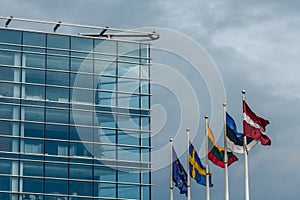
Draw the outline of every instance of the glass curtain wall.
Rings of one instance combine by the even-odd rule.
[[[151,169],[150,110],[149,44],[98,39],[75,36],[4,29],[0,29],[0,199],[23,200],[40,200],[111,199],[138,199],[149,200],[151,196]]]

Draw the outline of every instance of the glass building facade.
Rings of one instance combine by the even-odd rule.
[[[103,200],[124,199],[140,199],[147,200],[151,199],[151,176],[150,103],[150,80],[149,73],[150,59],[149,44],[116,40],[20,30],[4,28],[0,28],[0,200],[56,200],[99,199]]]

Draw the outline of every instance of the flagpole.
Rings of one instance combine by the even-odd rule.
[[[248,156],[247,143],[247,139],[245,135],[245,130],[244,132],[243,140],[244,144],[244,163],[245,167],[244,165],[245,181],[245,200],[249,200],[249,188],[248,171]],[[242,90],[242,101],[244,104],[245,98],[246,90]],[[244,110],[244,105],[243,108],[243,116],[245,111]]]
[[[208,135],[207,131],[208,132],[207,128],[208,124],[208,117],[209,116],[205,115],[205,119],[206,127],[205,125],[206,135],[206,200],[209,200],[210,198],[209,183],[209,167],[208,154],[209,150],[208,147],[209,149],[208,144]]]
[[[191,198],[190,180],[190,174],[189,159],[189,152],[190,140],[189,136],[190,132],[190,128],[188,128],[186,129],[187,137],[187,146],[188,144],[187,151],[187,200],[190,200]]]
[[[173,200],[173,140],[172,138],[168,141],[170,141],[170,200]]]
[[[224,161],[225,165],[224,169],[225,173],[225,200],[229,200],[229,195],[228,178],[228,163],[227,146],[227,141],[226,137],[227,133],[226,126],[226,104],[224,101],[223,106],[224,113],[223,111],[224,125],[224,151],[225,149],[224,154]]]

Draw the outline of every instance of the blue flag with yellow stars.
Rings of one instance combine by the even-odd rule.
[[[172,161],[173,159],[172,166],[173,181],[175,184],[175,186],[179,188],[180,192],[180,194],[184,194],[187,195],[187,178],[188,180],[187,174],[183,166],[180,162],[174,149],[173,147],[172,150]]]

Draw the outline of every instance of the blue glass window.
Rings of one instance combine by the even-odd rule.
[[[0,44],[0,48],[11,49],[15,50],[19,50],[22,48],[19,46],[8,45],[10,44],[13,44],[19,45],[21,44],[21,40],[22,32],[18,31],[10,30],[5,30],[1,29],[0,34],[0,43],[9,43],[9,44],[5,45],[4,44]]]
[[[45,193],[53,195],[57,195],[68,194],[68,181],[64,180],[54,180],[46,179],[45,182]],[[61,195],[60,197],[62,197]]]
[[[90,196],[92,195],[93,183],[91,182],[74,181],[69,181],[69,186],[70,190],[69,194],[84,196]]]
[[[22,125],[24,128],[24,136],[27,137],[32,137],[43,138],[44,136],[44,126],[43,124],[33,123],[23,123]]]
[[[116,184],[108,183],[104,183],[100,182],[98,183],[94,183],[94,196],[97,197],[108,197],[115,198],[117,192],[116,187],[117,189]]]
[[[50,69],[63,70],[68,71],[69,69],[69,59],[68,57],[58,56],[47,56],[47,68]]]
[[[93,75],[85,74],[71,74],[70,86],[73,87],[88,88],[93,89]]]
[[[23,65],[27,67],[30,67],[44,69],[45,67],[45,55],[34,54],[26,53],[27,54],[23,54],[23,63],[24,61]]]
[[[68,135],[69,137],[68,131],[69,127],[68,126],[56,125],[46,125],[45,130],[45,136],[46,138],[57,139],[64,140],[68,140]]]
[[[119,184],[118,187],[118,196],[119,198],[132,199],[140,199],[140,186],[132,185]]]
[[[92,142],[93,140],[93,130],[92,128],[84,127],[72,126],[74,127],[70,127],[70,140],[83,141],[88,141]]]
[[[66,164],[58,163],[54,163],[46,162],[45,165],[45,177],[49,177],[64,178],[68,178],[68,165]]]
[[[70,45],[69,43],[70,39],[68,36],[57,35],[49,34],[47,36],[47,46],[48,48],[63,49],[69,49]]]
[[[45,153],[50,155],[67,156],[68,156],[68,148],[69,144],[67,142],[55,141],[45,141]]]
[[[83,59],[75,58],[71,58],[71,71],[76,72],[92,73],[93,71],[93,60],[89,59]]]
[[[22,86],[25,87],[25,91],[22,91],[26,93],[21,95],[23,96],[21,97],[23,97],[27,100],[44,100],[45,96],[45,88],[43,86],[27,85]]]
[[[29,121],[44,122],[44,108],[32,107],[25,107],[25,105],[22,109],[22,112],[26,113],[25,114],[25,120]],[[23,113],[22,115],[24,115]]]
[[[67,124],[69,123],[69,111],[67,110],[57,109],[53,109],[47,108],[46,111],[46,122],[58,123]]]
[[[44,152],[44,141],[42,140],[36,140],[26,139],[21,140],[24,142],[24,148],[23,152],[25,153],[34,154],[43,154]]]
[[[46,76],[46,83],[49,85],[68,86],[69,86],[69,74],[67,73],[57,72],[47,71]]]
[[[20,107],[18,106],[14,106],[10,105],[0,104],[0,118],[5,119],[19,119]]]
[[[23,44],[26,45],[34,46],[39,47],[45,47],[46,37],[46,35],[41,33],[24,32],[23,35]],[[45,52],[45,48],[38,48],[28,47],[24,47],[24,51],[44,52]]]
[[[11,81],[20,82],[20,76],[21,78],[20,74],[21,70],[20,68],[15,68],[0,66],[1,67],[0,80],[4,80]],[[0,61],[1,59],[1,54],[0,56]]]
[[[68,103],[69,101],[69,89],[67,88],[53,87],[49,86],[47,87],[46,88],[46,100],[49,101],[55,101],[59,103]]]
[[[19,135],[19,124],[21,123],[17,122],[1,121],[0,122],[0,135]]]
[[[22,75],[24,78],[25,76],[25,82],[28,83],[44,84],[45,82],[45,72],[40,70],[34,70],[28,69],[24,69]]]
[[[118,131],[118,144],[123,144],[136,145],[140,145],[140,134],[138,132],[122,131]]]
[[[19,84],[7,83],[1,83],[0,81],[0,98],[3,97],[12,97],[19,98],[20,96],[20,86]]]
[[[116,69],[117,63],[114,61],[109,61],[95,60],[94,63],[95,61],[94,73],[100,75],[110,75],[115,76],[116,74]]]
[[[93,51],[93,39],[83,38],[75,37],[71,37],[71,49],[74,51],[83,51],[87,52],[85,53],[72,52],[71,55],[74,56],[86,57],[87,56],[91,57],[94,55],[92,54],[88,54]]]

